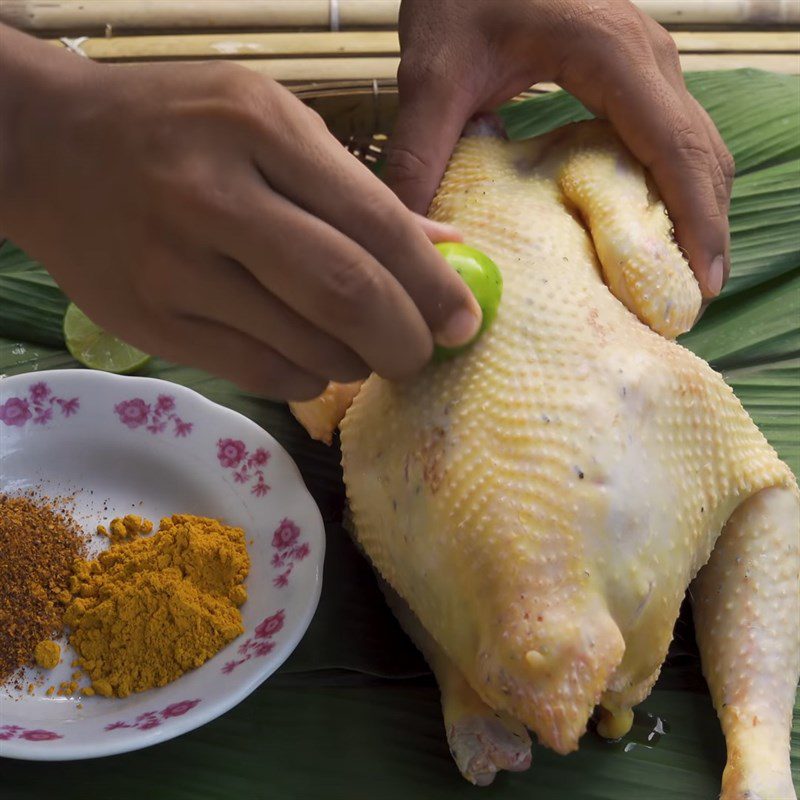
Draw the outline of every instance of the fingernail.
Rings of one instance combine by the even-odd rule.
[[[711,263],[707,276],[707,291],[710,296],[715,297],[720,293],[722,286],[724,274],[724,256],[718,255]]]
[[[434,337],[437,344],[446,347],[458,347],[471,341],[477,334],[480,328],[482,320],[482,314],[477,302],[473,300],[473,305],[469,307],[462,307],[452,314],[443,327]]]

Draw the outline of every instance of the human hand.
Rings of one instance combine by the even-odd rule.
[[[428,240],[459,238],[452,229],[420,219],[333,138],[318,115],[277,84],[238,66],[223,64],[108,67],[77,58],[5,28],[0,33],[4,52],[24,41],[25,53],[34,52],[35,68],[21,55],[10,67],[25,79],[15,95],[4,81],[0,97],[14,122],[4,132],[0,165],[0,228],[45,265],[68,295],[99,325],[143,350],[232,379],[244,389],[273,397],[303,399],[320,394],[329,380],[349,382],[374,372],[396,380],[411,375],[430,359],[434,341],[464,343],[480,326],[480,310],[467,288]]]
[[[729,233],[727,216],[735,163],[709,116],[685,88],[677,50],[668,32],[626,0],[472,0],[468,4],[454,0],[402,0],[399,25],[402,57],[398,75],[400,106],[386,168],[386,181],[410,208],[425,213],[463,126],[473,113],[493,108],[539,81],[554,81],[578,98],[596,115],[608,119],[629,149],[651,173],[673,221],[676,235],[706,299],[717,296],[729,273]]]

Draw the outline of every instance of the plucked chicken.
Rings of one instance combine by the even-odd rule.
[[[697,283],[671,236],[669,218],[643,170],[604,123],[588,121],[526,142],[511,143],[477,125],[460,140],[429,215],[460,228],[467,243],[491,255],[503,273],[504,295],[495,323],[465,356],[431,366],[411,382],[393,383],[372,375],[359,390],[340,425],[344,475],[356,539],[381,576],[390,605],[431,664],[440,686],[448,739],[457,764],[469,781],[488,784],[498,769],[524,769],[530,765],[530,729],[541,743],[563,754],[575,749],[597,705],[601,710],[599,732],[614,739],[628,732],[634,706],[649,695],[665,657],[682,600],[690,585],[702,664],[729,748],[721,796],[726,800],[795,798],[789,766],[789,734],[800,661],[800,509],[796,482],[723,380],[707,364],[672,340],[691,326],[702,303]],[[326,398],[329,430],[338,423],[354,391],[332,392]]]

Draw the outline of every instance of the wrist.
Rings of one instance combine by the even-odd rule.
[[[92,62],[67,53],[60,48],[0,24],[0,234],[14,237],[18,220],[26,216],[25,208],[39,199],[32,171],[41,172],[49,152],[59,141],[59,126],[71,104],[70,97],[76,89],[97,66]]]

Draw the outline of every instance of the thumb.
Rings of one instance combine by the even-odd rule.
[[[434,82],[418,82],[409,88],[401,79],[398,113],[387,156],[384,175],[385,182],[412,211],[425,214],[444,173],[448,161],[471,112],[467,98],[462,94],[455,92],[452,87]]]

